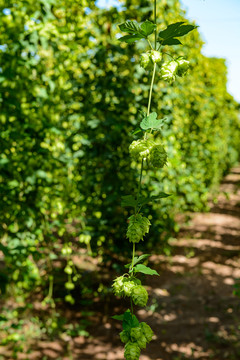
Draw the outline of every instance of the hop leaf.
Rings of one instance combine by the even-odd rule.
[[[142,334],[143,333],[148,343],[149,342],[151,341],[154,334],[152,330],[149,325],[144,322],[142,322],[141,321],[140,326],[142,330]]]
[[[150,140],[136,140],[131,143],[129,147],[129,151],[130,155],[133,159],[137,161],[146,160],[150,153],[151,148],[154,146],[154,142]]]
[[[162,65],[160,73],[162,78],[170,83],[171,83],[175,80],[178,66],[178,62],[174,60],[172,60],[167,62]]]
[[[149,220],[145,217],[144,217],[140,214],[136,214],[138,215],[133,215],[130,217],[129,218],[129,223],[126,235],[130,242],[137,243],[141,240],[143,240],[143,236],[147,233],[149,232],[149,228],[151,224]]]
[[[120,336],[120,338],[122,342],[126,344],[130,339],[129,332],[125,330],[124,330],[119,334]]]
[[[126,360],[139,360],[140,353],[141,351],[139,347],[136,342],[130,342],[130,341],[125,345],[125,349],[124,356]]]
[[[155,168],[161,168],[166,164],[167,160],[167,154],[163,146],[161,145],[156,145],[152,147],[150,154],[150,164]]]
[[[177,75],[181,77],[185,75],[187,72],[189,68],[189,61],[186,60],[182,57],[181,57],[176,60],[178,64],[177,71]]]
[[[146,290],[142,285],[138,285],[133,288],[131,295],[132,301],[133,299],[134,304],[143,307],[145,307],[147,303],[148,299],[148,294]]]

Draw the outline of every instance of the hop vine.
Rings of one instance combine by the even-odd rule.
[[[140,307],[146,307],[148,300],[148,292],[137,277],[140,272],[149,275],[159,275],[156,271],[142,263],[150,256],[145,254],[139,256],[135,256],[136,244],[144,240],[150,229],[151,224],[148,218],[144,216],[144,211],[141,209],[151,201],[169,196],[169,194],[161,193],[157,196],[144,197],[141,192],[142,185],[143,169],[162,169],[167,163],[167,153],[163,145],[157,136],[165,122],[166,118],[161,119],[157,119],[157,113],[150,112],[152,95],[156,73],[159,73],[159,78],[171,84],[178,78],[186,75],[190,66],[189,61],[181,56],[174,58],[163,50],[163,48],[174,45],[183,45],[178,38],[187,34],[197,27],[194,25],[186,25],[182,22],[178,22],[171,24],[166,28],[158,32],[156,21],[156,0],[154,0],[154,22],[147,20],[140,24],[135,21],[127,21],[119,25],[120,30],[128,34],[123,36],[119,40],[128,44],[132,44],[136,41],[145,40],[149,46],[151,48],[140,55],[139,64],[143,69],[151,74],[151,79],[147,109],[147,113],[141,112],[144,114],[140,125],[142,137],[136,140],[133,140],[129,147],[129,153],[131,160],[140,165],[140,173],[139,182],[136,195],[127,195],[122,198],[122,206],[133,208],[134,213],[128,218],[128,224],[126,232],[126,237],[133,246],[132,256],[132,260],[130,264],[126,265],[128,272],[118,277],[114,280],[112,285],[114,294],[119,297],[129,297],[131,310],[127,309],[122,315],[117,315],[113,316],[114,319],[122,321],[123,330],[120,334],[120,339],[125,346],[124,351],[124,356],[126,360],[137,360],[140,358],[141,350],[146,348],[146,346],[153,338],[154,334],[150,326],[144,322],[140,322],[134,314],[134,305]],[[154,35],[154,47],[152,43],[151,35]]]

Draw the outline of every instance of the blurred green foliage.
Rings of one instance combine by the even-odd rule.
[[[132,134],[141,120],[140,111],[146,111],[150,75],[138,66],[139,55],[146,49],[144,44],[125,45],[117,40],[119,31],[117,25],[127,19],[145,20],[152,17],[151,1],[122,1],[122,9],[99,10],[93,1],[75,0],[0,0],[0,19],[3,29],[0,34],[1,138],[0,166],[1,170],[0,185],[1,201],[0,212],[2,241],[0,247],[5,259],[5,266],[0,275],[2,294],[7,283],[13,280],[19,291],[25,292],[40,284],[48,283],[49,276],[53,271],[55,259],[63,259],[68,264],[70,256],[61,252],[62,247],[71,247],[70,242],[74,242],[74,251],[84,247],[95,254],[103,255],[123,251],[128,246],[125,238],[127,211],[120,207],[120,198],[135,190],[137,177],[136,164],[130,163],[128,151],[129,143],[138,136]],[[226,67],[223,59],[207,58],[201,54],[202,42],[198,32],[194,31],[186,38],[185,45],[179,49],[179,56],[186,56],[192,67],[185,78],[179,78],[171,87],[158,78],[154,90],[152,110],[168,118],[161,135],[169,156],[168,167],[150,174],[154,181],[143,184],[143,193],[155,195],[163,191],[174,195],[156,204],[149,210],[154,218],[152,230],[147,246],[151,247],[160,242],[168,232],[178,229],[173,219],[177,212],[205,210],[209,193],[216,187],[223,176],[239,157],[239,130],[238,105],[226,90]],[[161,0],[158,4],[158,23],[161,29],[170,23],[185,19],[178,0]]]

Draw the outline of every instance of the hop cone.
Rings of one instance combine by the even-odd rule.
[[[177,60],[178,65],[177,70],[177,75],[181,77],[185,75],[187,72],[189,68],[189,61],[185,60],[185,59],[181,57],[178,59]]]
[[[176,75],[178,67],[178,62],[174,60],[172,60],[168,62],[163,64],[160,72],[162,79],[163,79],[171,83],[172,82],[175,80]]]
[[[141,339],[140,337],[137,341],[137,343],[140,348],[140,349],[144,349],[146,348],[147,340],[145,336],[143,335],[142,334]]]
[[[125,281],[123,285],[123,291],[125,296],[130,296],[133,289],[136,285],[137,284],[133,281]]]
[[[151,224],[149,220],[145,217],[144,217],[140,214],[136,214],[138,215],[132,215],[129,219],[129,223],[126,235],[130,242],[137,243],[141,240],[143,240],[143,236],[147,233],[149,232],[149,228]]]
[[[153,339],[152,338],[154,333],[153,332],[149,325],[144,322],[142,322],[141,321],[140,326],[142,330],[142,334],[143,333],[148,343],[149,342]]]
[[[140,66],[144,68],[145,69],[150,70],[151,68],[152,62],[150,56],[150,54],[148,53],[143,53],[140,58]]]
[[[152,141],[148,140],[136,140],[131,143],[129,147],[129,151],[130,155],[134,160],[139,161],[144,160],[149,156],[151,148],[155,145],[154,144]]]
[[[125,345],[125,349],[124,356],[126,360],[139,360],[140,353],[141,351],[137,343],[129,342]]]
[[[151,150],[150,157],[150,161],[151,165],[155,168],[161,168],[166,164],[167,158],[167,154],[163,146],[159,145],[155,145]]]
[[[142,285],[138,285],[133,288],[131,295],[132,301],[133,299],[134,304],[143,307],[145,307],[147,303],[148,299],[148,294],[146,290]]]
[[[119,334],[120,336],[120,338],[122,342],[126,344],[130,339],[129,334],[126,330],[124,330]]]
[[[131,339],[133,342],[136,341],[142,337],[143,332],[141,327],[139,326],[131,328],[130,335]]]
[[[150,56],[153,63],[159,63],[162,59],[162,55],[159,51],[153,50],[151,51],[150,52]]]
[[[113,285],[112,284],[114,294],[118,296],[124,296],[124,291],[123,291],[125,280],[126,282],[126,278],[123,276],[119,276],[121,277],[118,277],[114,280]]]

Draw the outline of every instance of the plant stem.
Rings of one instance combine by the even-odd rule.
[[[151,103],[152,93],[155,76],[156,68],[156,63],[154,63],[154,65],[152,77],[150,89],[149,96],[148,107],[147,112],[147,116],[149,116],[150,112]]]
[[[133,243],[133,248],[132,261],[132,265],[131,267],[133,270],[134,264],[135,250],[135,243]]]
[[[154,22],[156,25],[156,9],[157,3],[156,5],[156,0],[154,0]],[[157,47],[157,30],[156,28],[154,35],[155,33],[155,51]]]

